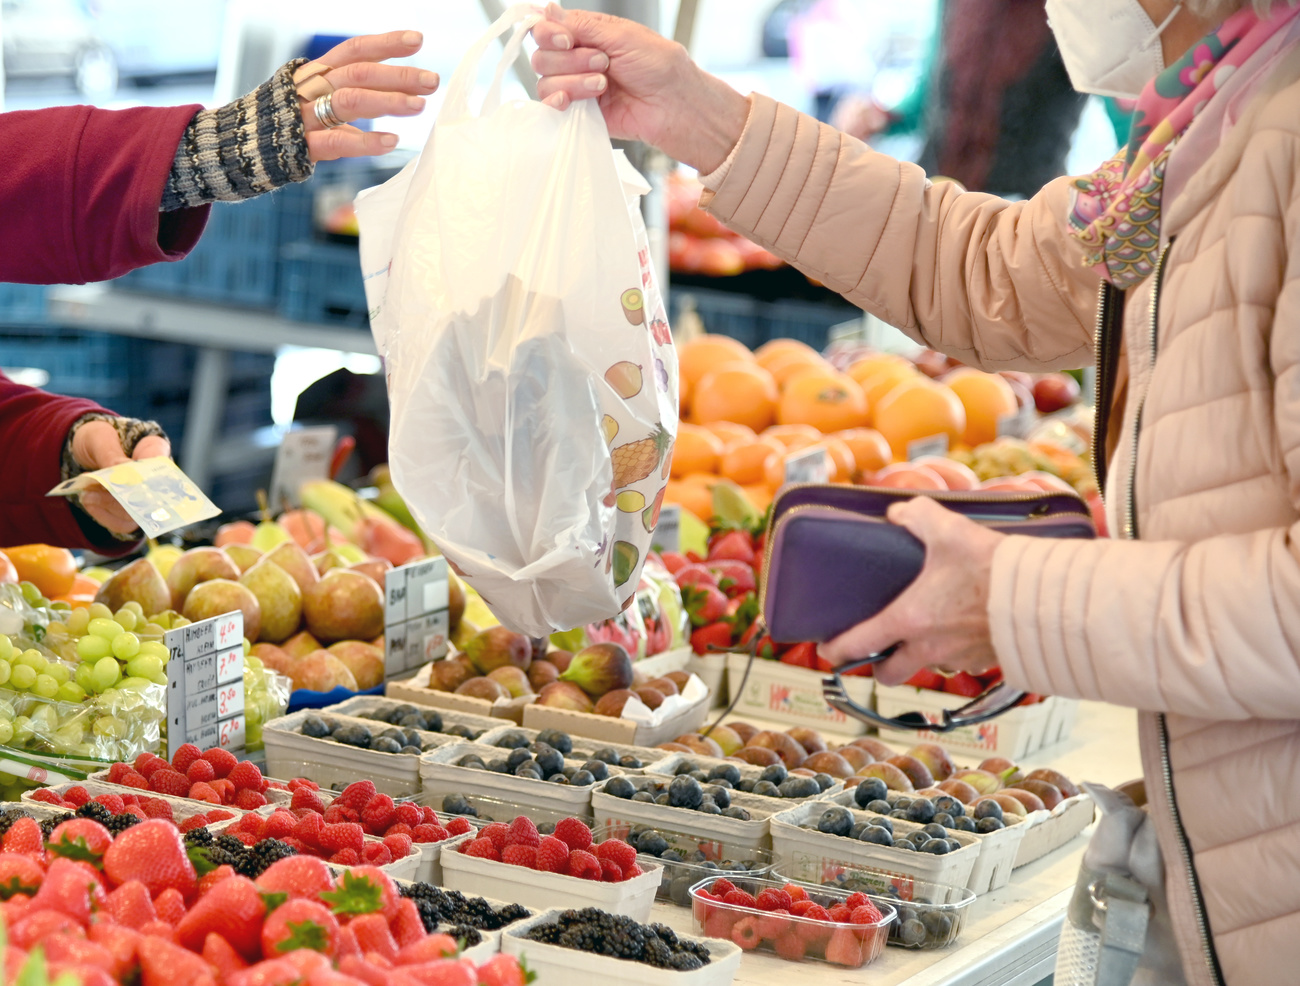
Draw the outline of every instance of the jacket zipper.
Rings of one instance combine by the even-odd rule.
[[[1202,954],[1212,981],[1220,986],[1225,982],[1212,941],[1204,900],[1175,792],[1169,749],[1167,718],[1163,712],[1157,715],[1158,742],[1163,789],[1178,841],[1178,846],[1191,894]],[[1135,419],[1132,446],[1132,458],[1127,503],[1127,515],[1124,534],[1127,539],[1136,540],[1139,534],[1137,517],[1136,488],[1139,437],[1146,394],[1144,394]],[[1149,313],[1149,339],[1152,373],[1158,354],[1158,326],[1160,293],[1162,289],[1166,258],[1172,246],[1172,241],[1162,253],[1157,263]],[[1099,311],[1099,327],[1102,317]]]

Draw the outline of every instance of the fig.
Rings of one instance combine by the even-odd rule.
[[[510,695],[504,686],[489,678],[483,677],[475,677],[466,681],[455,690],[455,694],[484,700],[492,703],[509,699]]]
[[[1024,818],[1028,810],[1022,801],[1004,791],[999,791],[989,797],[1001,806],[1005,815],[1013,815]]]
[[[714,758],[721,758],[722,752],[718,744],[713,740],[698,733],[689,733],[678,737],[673,741],[685,746],[693,752],[697,754]]]
[[[821,751],[812,754],[806,759],[800,769],[807,769],[815,773],[825,773],[836,779],[844,779],[854,775],[854,769],[845,758],[836,753]]]
[[[987,795],[994,793],[1002,787],[1001,780],[995,775],[979,769],[969,769],[965,770],[958,770],[951,779],[962,780],[977,790],[980,794]]]
[[[906,774],[894,764],[883,761],[877,761],[861,769],[856,776],[861,777],[877,777],[883,781],[888,789],[909,793],[914,790],[914,786]]]
[[[637,693],[626,689],[617,689],[603,695],[595,704],[593,711],[597,715],[607,716],[616,718],[621,716],[623,708],[627,701]]]
[[[533,694],[533,689],[525,672],[514,666],[502,666],[489,673],[487,677],[504,687],[512,698],[518,698]]]
[[[912,784],[913,788],[917,790],[934,786],[935,780],[928,767],[917,758],[903,753],[890,758],[886,761],[896,766],[907,775]]]
[[[761,747],[744,746],[733,755],[738,759],[755,766],[772,766],[782,762],[780,756],[773,750]],[[688,748],[685,752],[690,752]]]
[[[463,654],[433,662],[430,673],[430,688],[437,691],[456,692],[459,687],[477,675]]]
[[[680,694],[680,690],[676,683],[670,678],[664,677],[649,680],[645,685],[662,693],[665,697]]]
[[[550,650],[547,655],[547,660],[557,668],[557,672],[561,673],[566,670],[573,657],[572,652],[565,650]]]
[[[633,678],[633,668],[631,659],[626,649],[619,644],[607,642],[589,646],[575,654],[569,665],[560,675],[560,681],[575,684],[590,696],[596,698],[614,690],[630,688]]]
[[[1058,771],[1048,768],[1040,768],[1026,775],[1026,780],[1033,780],[1044,781],[1057,787],[1065,798],[1075,797],[1080,793],[1079,788],[1071,781]]]
[[[1027,812],[1046,810],[1045,802],[1036,795],[1027,790],[1016,788],[1006,788],[1000,794],[1014,798],[1023,804]]]
[[[835,752],[849,763],[855,772],[859,771],[874,760],[870,753],[860,747],[848,745],[837,748]]]
[[[528,637],[498,625],[482,631],[467,642],[463,652],[479,674],[486,675],[500,667],[512,666],[522,670],[527,670],[532,660],[532,646]]]
[[[876,761],[885,760],[897,755],[897,751],[878,739],[871,737],[862,737],[852,741],[851,745],[856,746],[865,750],[873,756]]]
[[[951,778],[942,782],[937,786],[940,790],[964,804],[970,804],[980,796],[980,792],[967,782]]]
[[[1004,785],[1011,786],[1024,779],[1024,773],[1014,762],[1004,757],[990,757],[979,763],[978,768],[998,776]]]
[[[538,691],[543,687],[558,679],[559,671],[554,664],[547,660],[534,660],[527,672],[528,681],[534,691]]]
[[[539,693],[537,701],[538,705],[565,709],[586,713],[591,713],[594,707],[590,698],[581,689],[569,682],[558,680],[543,687]]]
[[[824,751],[828,748],[823,738],[817,731],[807,727],[794,727],[785,731],[790,737],[800,744],[808,755]]]
[[[940,745],[933,743],[926,743],[917,745],[906,752],[914,757],[926,766],[936,781],[943,781],[952,775],[956,768],[948,752]]]
[[[652,710],[659,708],[662,705],[666,698],[665,694],[657,689],[646,686],[635,690],[637,696],[646,707]]]
[[[1062,792],[1055,785],[1048,782],[1034,779],[1021,780],[1019,789],[1033,794],[1039,798],[1047,810],[1052,810],[1064,800]]]
[[[749,744],[755,746],[768,748],[774,750],[788,769],[801,766],[807,756],[806,752],[800,744],[787,734],[774,731],[762,731],[753,736]]]
[[[691,676],[688,672],[680,670],[676,670],[667,673],[664,677],[674,682],[677,687],[679,692],[684,690]]]

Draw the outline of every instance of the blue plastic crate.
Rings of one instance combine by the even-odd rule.
[[[789,338],[804,342],[820,351],[826,347],[830,327],[853,317],[859,311],[849,304],[794,300],[764,301],[740,293],[684,287],[670,291],[670,320],[678,319],[689,299],[707,332],[731,337],[754,349],[772,339]]]
[[[307,242],[286,245],[282,254],[283,275],[279,314],[298,321],[348,324],[362,326],[368,325],[368,310],[357,248],[349,245]]]
[[[39,323],[44,321],[46,316],[46,306],[47,286],[9,283],[0,283],[0,323]]]

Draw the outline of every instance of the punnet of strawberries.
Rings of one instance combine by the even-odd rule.
[[[623,840],[611,839],[594,846],[591,829],[578,818],[566,818],[557,823],[553,835],[540,835],[535,824],[527,816],[518,816],[510,823],[494,822],[481,829],[476,838],[460,843],[459,852],[467,856],[526,868],[541,872],[600,882],[618,883],[641,876],[645,873],[637,862],[637,851]]]
[[[416,901],[404,895],[383,870],[369,865],[347,869],[337,880],[324,860],[299,854],[275,861],[254,879],[238,874],[230,865],[214,865],[206,847],[188,843],[174,823],[153,817],[115,834],[91,817],[71,817],[46,832],[33,817],[10,819],[0,847],[0,911],[6,931],[5,982],[14,983],[33,955],[41,955],[51,975],[70,974],[84,986],[113,986],[118,983],[163,986],[523,986],[531,978],[514,957],[500,955],[480,965],[456,958],[457,942],[447,935],[429,933]]]
[[[793,883],[753,883],[757,896],[723,878],[692,892],[693,919],[698,932],[706,937],[730,940],[746,951],[762,949],[790,961],[817,959],[848,968],[859,968],[878,956],[883,948],[894,913],[889,907],[884,911],[862,892],[833,898]]]

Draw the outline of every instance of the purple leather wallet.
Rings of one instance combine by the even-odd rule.
[[[1000,532],[1059,538],[1095,538],[1095,531],[1087,504],[1070,493],[932,492],[840,485],[807,484],[787,487],[773,503],[760,595],[767,630],[774,640],[825,642],[881,611],[917,577],[924,563],[924,546],[910,532],[887,521],[885,512],[893,504],[920,495],[931,496],[946,507]]]

